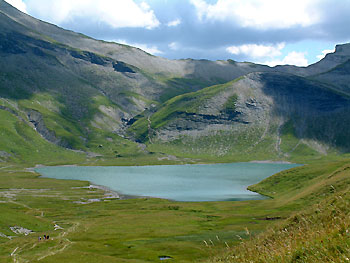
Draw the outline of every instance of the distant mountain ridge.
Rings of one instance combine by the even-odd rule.
[[[233,158],[288,158],[305,154],[314,155],[349,151],[349,99],[350,93],[349,78],[350,44],[338,45],[335,52],[327,55],[324,59],[307,67],[283,66],[271,67],[246,62],[195,60],[171,60],[154,56],[134,47],[97,40],[36,19],[20,12],[4,1],[0,0],[0,110],[17,125],[24,124],[27,129],[32,129],[43,139],[60,147],[93,153],[110,158],[127,154],[147,154],[157,152],[192,158],[207,156]],[[8,130],[5,122],[0,124],[10,143],[0,144],[1,159],[12,157],[19,159],[26,157],[18,148],[25,135],[16,129]]]

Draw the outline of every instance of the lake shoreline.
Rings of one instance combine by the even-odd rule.
[[[136,199],[147,198],[147,197],[132,195],[123,194],[103,185],[94,184],[94,183],[88,180],[86,181],[90,184],[87,186],[81,188],[96,189],[103,190],[106,195],[111,194],[113,194],[113,198],[108,198],[111,199],[125,200],[132,199]],[[50,177],[46,177],[40,174],[39,172],[35,171],[35,169],[47,167],[54,167],[52,166],[48,166],[39,164],[34,167],[28,168],[25,169],[28,171],[34,173],[39,174],[39,177],[43,178],[54,179]],[[59,165],[56,167],[79,167],[79,165]],[[80,180],[70,179],[73,181],[80,181],[82,182],[87,180]],[[61,180],[65,180],[63,179],[58,179]]]
[[[255,160],[248,162],[251,163],[266,164],[295,164],[297,163],[293,163],[288,161],[280,161],[264,160]]]
[[[98,165],[84,164],[68,164],[52,165],[36,164],[34,167],[24,168],[29,171],[34,171],[34,169],[46,167],[114,167],[112,166],[119,167],[136,167],[141,166],[139,167],[156,166],[172,166],[193,165],[212,165],[216,164],[218,165],[222,164],[241,163],[246,163],[277,164],[298,164],[292,162],[280,160],[281,161],[267,160],[254,160],[250,161],[242,161],[234,162],[236,161],[222,162],[210,162],[186,163],[162,164],[156,164],[134,165],[124,165],[113,164],[103,165],[103,163]]]
[[[171,201],[190,202],[228,201],[257,200],[262,199],[254,195],[262,196],[257,193],[246,189],[251,185],[258,183],[264,179],[283,170],[293,168],[294,164],[268,161],[269,162],[258,163],[254,162],[236,163],[199,165],[133,166],[126,167],[124,166],[107,167],[103,166],[80,166],[74,165],[48,166],[38,165],[34,168],[28,169],[37,173],[46,178],[50,178],[83,181],[88,182],[88,185],[84,187],[97,188],[109,193],[113,193],[119,199],[152,198],[157,198]]]
[[[117,197],[114,199],[123,200],[136,199],[149,198],[147,197],[132,195],[123,194],[112,189],[106,186],[95,184],[89,181],[87,181],[91,184],[85,188],[90,188],[97,189],[101,190],[108,194],[109,193],[111,193],[115,195]],[[42,176],[40,177],[48,178],[50,177],[47,177]],[[80,181],[79,179],[78,181]]]

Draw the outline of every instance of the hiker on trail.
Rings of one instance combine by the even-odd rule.
[[[44,239],[46,240],[46,235],[44,235]]]
[[[41,241],[41,237],[39,235],[38,240],[39,241]]]
[[[49,235],[47,235],[46,239],[49,240]]]

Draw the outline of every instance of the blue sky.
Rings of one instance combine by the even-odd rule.
[[[248,61],[270,65],[283,64],[289,64],[303,66],[316,62],[325,54],[333,51],[335,45],[350,42],[350,0],[197,0],[5,0],[23,11],[35,17],[58,25],[65,28],[86,34],[95,38],[127,44],[138,47],[152,54],[173,59],[191,58],[216,60],[221,59],[232,59],[238,61]]]

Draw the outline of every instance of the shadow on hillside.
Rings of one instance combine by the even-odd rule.
[[[274,101],[274,114],[282,118],[286,121],[292,119],[293,123],[296,128],[296,136],[300,139],[312,139],[335,146],[340,150],[347,153],[350,149],[350,100],[321,84],[317,82],[314,82],[298,76],[275,73],[262,73],[256,76],[257,80],[263,84],[263,92],[268,96],[272,97]]]

